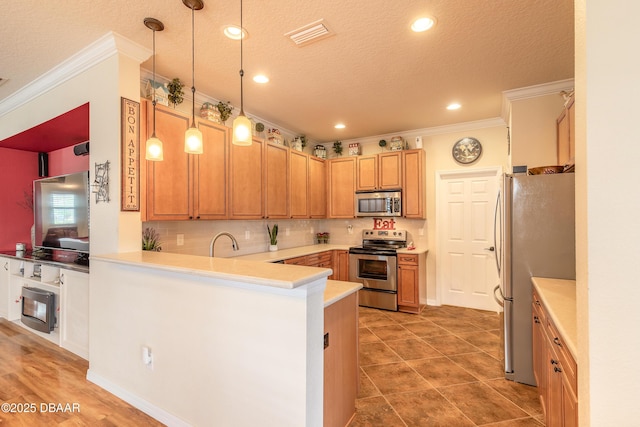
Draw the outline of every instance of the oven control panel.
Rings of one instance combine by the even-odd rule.
[[[376,230],[366,229],[362,231],[363,239],[368,240],[398,240],[402,241],[406,240],[406,230]]]

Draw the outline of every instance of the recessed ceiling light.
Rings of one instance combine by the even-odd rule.
[[[233,25],[228,25],[223,27],[223,32],[225,36],[233,40],[240,40],[241,36],[246,39],[248,37],[248,33],[246,29],[242,30],[239,26]]]
[[[445,107],[449,110],[456,110],[461,108],[461,105],[457,103],[453,103]]]
[[[339,123],[335,125],[334,128],[338,129],[342,129],[346,128],[346,125],[341,123]]]
[[[268,83],[269,82],[269,78],[267,76],[263,75],[257,75],[253,77],[254,82],[262,84]]]
[[[423,32],[428,30],[434,26],[436,22],[435,18],[431,17],[425,17],[417,19],[412,23],[411,28],[414,32]]]

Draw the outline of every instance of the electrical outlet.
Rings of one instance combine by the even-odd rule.
[[[142,346],[142,363],[148,367],[149,369],[153,369],[153,355],[150,348],[146,346]]]
[[[420,228],[418,231],[418,235],[421,236],[425,235],[424,234],[424,228]]]
[[[245,233],[245,240],[249,240],[251,238],[250,236],[251,234],[249,230],[246,230]]]
[[[285,236],[289,236],[290,234],[290,228],[286,227],[288,228],[285,228]]]
[[[180,246],[184,245],[184,234],[177,234],[177,245]]]
[[[347,226],[348,234],[353,234],[353,227],[352,225],[349,225]]]
[[[314,233],[314,229],[312,226],[310,229],[310,234],[313,234]]]

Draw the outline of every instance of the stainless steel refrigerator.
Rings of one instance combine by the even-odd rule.
[[[536,385],[533,372],[532,339],[532,276],[565,279],[575,279],[575,208],[574,173],[530,175],[521,174],[505,175],[504,190],[504,268],[502,277],[501,290],[504,301],[504,358],[506,378],[525,384]]]

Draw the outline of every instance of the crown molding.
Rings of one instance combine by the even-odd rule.
[[[343,144],[347,144],[353,142],[359,142],[365,144],[373,142],[377,142],[382,139],[388,140],[395,136],[401,134],[404,139],[408,141],[412,140],[418,136],[423,136],[421,137],[461,132],[485,128],[502,127],[506,126],[505,120],[499,117],[489,119],[459,123],[455,124],[397,132],[393,133],[383,134],[361,138],[356,138],[347,140],[343,140]]]
[[[153,53],[148,49],[129,40],[114,32],[110,32],[70,57],[47,72],[14,93],[0,103],[0,117],[16,109],[89,69],[95,65],[116,54],[120,53],[139,62],[146,60]]]
[[[574,79],[566,79],[553,82],[525,87],[506,91],[503,92],[503,97],[501,117],[507,124],[511,107],[511,103],[514,101],[532,98],[554,94],[558,94],[563,91],[570,91],[574,89],[575,84]]]

